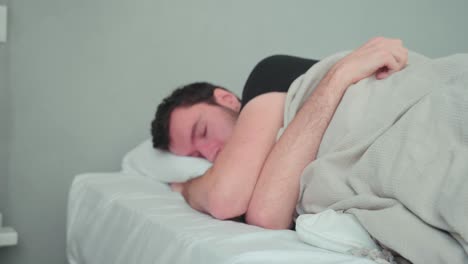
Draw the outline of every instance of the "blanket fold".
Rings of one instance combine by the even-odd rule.
[[[384,246],[394,251],[414,263],[468,263],[468,161],[468,54],[459,54],[437,59],[430,59],[410,51],[408,66],[384,80],[377,80],[373,77],[367,78],[348,88],[323,137],[316,160],[310,163],[302,173],[300,195],[297,205],[297,213],[318,213],[328,209],[343,210],[356,216],[369,233]],[[329,57],[316,64],[306,73],[294,81],[288,92],[284,115],[284,125],[278,136],[279,137],[328,70],[349,52],[344,52]]]

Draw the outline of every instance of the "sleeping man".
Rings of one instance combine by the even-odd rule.
[[[306,165],[314,159],[323,134],[347,88],[353,83],[374,74],[377,78],[382,79],[403,68],[407,59],[407,51],[399,40],[377,38],[370,41],[345,58],[330,71],[298,114],[295,121],[277,142],[276,135],[283,123],[283,112],[287,89],[294,78],[307,71],[314,61],[299,60],[301,65],[295,67],[290,74],[289,83],[277,84],[273,82],[270,87],[257,87],[248,81],[243,95],[255,94],[255,98],[243,99],[242,104],[234,94],[222,88],[203,83],[190,85],[176,91],[162,102],[152,125],[153,143],[156,148],[165,149],[177,155],[201,157],[213,162],[213,165],[203,176],[184,183],[173,184],[173,189],[181,192],[187,201],[195,209],[209,214],[219,219],[227,219],[246,214],[247,223],[273,229],[285,229],[291,226],[299,190],[299,178]],[[271,57],[260,63],[252,73],[257,76],[256,71],[262,71],[264,67],[274,67],[265,64],[275,64],[285,68],[289,66],[273,60],[285,60],[289,58]],[[278,78],[274,75],[262,77]],[[283,74],[278,69],[276,75]]]
[[[170,184],[173,190],[181,193],[191,207],[219,219],[228,219],[243,215],[247,223],[271,229],[286,229],[292,226],[297,204],[303,210],[299,213],[315,213],[328,208],[354,213],[367,230],[383,244],[397,251],[410,260],[424,260],[435,255],[439,258],[425,263],[437,263],[450,257],[451,263],[462,263],[468,259],[466,254],[468,230],[459,228],[460,219],[453,220],[443,219],[415,206],[414,210],[417,217],[406,213],[413,210],[393,201],[401,198],[387,193],[391,189],[382,184],[360,178],[378,171],[380,162],[371,156],[368,167],[373,169],[372,173],[365,173],[362,167],[366,165],[367,154],[387,143],[391,148],[401,141],[378,142],[379,136],[397,130],[390,126],[404,124],[403,116],[410,111],[404,100],[390,100],[394,94],[391,89],[366,90],[368,96],[355,101],[372,105],[372,96],[381,91],[387,91],[389,99],[374,103],[389,111],[382,111],[382,118],[372,112],[354,112],[350,110],[348,114],[358,113],[369,118],[365,124],[357,126],[356,131],[363,130],[360,134],[371,133],[365,140],[359,140],[359,135],[350,139],[342,136],[329,156],[316,160],[322,141],[336,111],[347,95],[352,96],[357,83],[366,83],[373,75],[377,86],[393,74],[397,80],[407,81],[409,77],[396,78],[408,63],[408,52],[399,39],[373,38],[357,49],[333,61],[298,108],[284,127],[287,108],[291,106],[286,95],[291,83],[302,74],[319,66],[316,61],[287,56],[272,56],[260,62],[251,73],[243,91],[242,101],[226,89],[207,83],[196,83],[177,89],[159,105],[152,127],[153,144],[155,148],[167,150],[177,155],[200,157],[212,162],[213,166],[200,177],[181,183]],[[372,218],[365,213],[375,209],[384,220],[393,221],[386,212],[396,212],[395,221],[388,224],[399,223],[403,229],[405,224],[420,221],[436,231],[427,232],[423,227],[420,234],[410,237],[408,230],[400,232],[374,229]],[[434,245],[421,247],[443,250],[457,244],[457,249],[446,250],[441,253],[427,254],[416,247],[408,250],[406,244],[386,238],[397,234],[407,241],[431,241]],[[423,206],[428,206],[430,200],[422,190],[413,190],[416,198],[420,192]],[[409,96],[413,105],[422,102],[428,93]],[[463,209],[459,215],[467,215],[468,201],[453,201]],[[460,127],[455,130],[468,142],[466,127]],[[423,149],[414,149],[408,154],[410,158],[425,153]],[[462,182],[459,197],[465,197],[467,182]],[[457,153],[467,153],[465,144],[459,152],[453,152],[452,160],[457,160]],[[391,156],[384,155],[382,159],[394,160],[401,152]],[[399,167],[393,167],[376,176],[374,180],[380,180],[390,169]],[[423,186],[427,179],[417,178],[416,184]],[[330,163],[335,174],[328,177],[329,170]],[[401,111],[393,113],[391,109],[398,106]],[[468,168],[458,170],[468,176]],[[349,172],[350,176],[339,176],[344,171]],[[363,142],[380,143],[377,147]],[[437,157],[432,157],[431,163],[436,164]],[[393,115],[386,124],[386,115]],[[456,115],[466,121],[466,115]],[[407,87],[410,94],[413,87]],[[390,106],[386,108],[386,100]],[[374,170],[374,164],[379,164]],[[418,165],[417,160],[412,163]]]

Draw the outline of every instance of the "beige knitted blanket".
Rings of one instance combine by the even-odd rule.
[[[438,59],[432,59],[410,52],[408,67],[384,80],[376,80],[373,76],[361,81],[348,89],[334,115],[321,143],[317,159],[307,166],[301,178],[300,196],[297,205],[298,214],[317,213],[329,208],[354,214],[375,240],[414,263],[468,263],[468,54],[460,54]],[[346,54],[346,52],[328,57],[317,64],[292,84],[288,93],[285,111],[285,127],[289,124],[302,104],[331,66]]]

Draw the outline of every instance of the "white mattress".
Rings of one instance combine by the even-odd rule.
[[[77,176],[72,185],[69,196],[67,234],[67,253],[70,264],[102,264],[119,263],[123,264],[152,263],[201,263],[206,264],[217,263],[248,263],[252,264],[297,263],[375,263],[369,260],[316,248],[301,242],[294,231],[288,230],[274,231],[232,221],[219,221],[190,208],[179,194],[171,192],[167,185],[152,181],[146,178],[118,173],[85,174]]]

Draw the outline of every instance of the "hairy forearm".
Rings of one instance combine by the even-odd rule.
[[[345,91],[348,86],[348,82],[341,79],[335,67],[331,69],[304,104],[278,141],[269,155],[265,163],[256,186],[248,209],[246,218],[248,223],[275,229],[288,228],[291,223],[299,193],[300,176],[307,165],[315,159],[322,138]]]
[[[247,210],[254,188],[266,159],[276,141],[276,131],[282,126],[283,106],[286,94],[280,93],[268,93],[256,97],[246,105],[238,117],[234,131],[215,161],[212,167],[202,176],[183,184],[178,184],[181,188],[175,189],[179,191],[182,189],[182,193],[187,201],[194,209],[209,214],[218,219],[229,219],[244,214]],[[271,109],[266,116],[262,111],[274,104],[277,108]]]
[[[225,175],[217,175],[210,169],[203,175],[197,178],[195,178],[184,183],[184,187],[181,193],[189,205],[196,210],[210,215],[217,219],[223,220],[230,219],[243,215],[245,213],[254,188],[255,182],[250,183],[240,182],[238,178],[228,177],[220,177]],[[256,181],[257,177],[255,177],[254,181]],[[223,173],[227,173],[225,170]]]
[[[210,213],[210,191],[214,183],[213,179],[211,176],[211,167],[201,176],[190,180],[185,183],[183,189],[181,193],[185,199],[188,204],[193,208],[201,212],[206,213]]]

